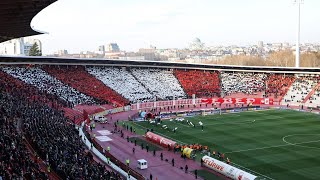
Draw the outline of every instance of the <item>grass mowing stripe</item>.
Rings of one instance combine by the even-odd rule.
[[[158,132],[153,131],[155,132],[155,133],[167,138],[171,139],[177,142],[184,143],[180,141],[172,138],[163,134],[162,134]],[[139,124],[134,124],[137,125],[145,129],[149,129]]]
[[[303,144],[307,144],[316,142],[320,142],[320,140],[312,141],[303,142],[299,143],[292,143],[288,142],[283,139],[283,140],[286,144],[271,146],[258,148],[248,149],[235,151],[227,152],[224,154],[228,154],[240,152],[251,151],[265,149],[274,148],[288,146],[294,146]],[[320,148],[312,147],[308,147],[311,148],[320,149]]]
[[[320,116],[315,114],[289,110],[270,110],[266,111],[258,111],[244,112],[233,114],[199,116],[187,119],[196,124],[196,128],[188,127],[185,123],[165,121],[162,123],[167,125],[170,130],[174,127],[178,127],[176,133],[163,129],[162,126],[157,126],[143,122],[133,124],[138,128],[149,129],[153,128],[156,133],[164,137],[174,140],[179,143],[187,142],[188,144],[197,143],[204,145],[208,145],[210,149],[217,150],[220,152],[234,152],[227,155],[234,163],[240,166],[244,169],[246,168],[254,171],[260,174],[276,179],[288,179],[292,180],[309,179],[320,179],[320,173],[316,173],[320,168],[320,144],[318,141],[319,137],[316,136],[302,137],[295,136],[284,139],[292,145],[284,144],[283,137],[294,134],[316,134],[320,132]],[[200,120],[204,125],[204,131],[202,131],[198,123]],[[316,149],[300,147],[299,145],[316,147]],[[247,123],[256,119],[254,123]],[[249,149],[255,149],[257,150],[243,151]],[[231,122],[240,124],[227,124]],[[270,148],[272,146],[280,146]]]
[[[254,171],[247,168],[234,163],[232,163],[242,168],[251,171],[249,172],[254,172],[254,173],[264,177],[268,179],[275,180],[272,178],[267,176]],[[158,132],[154,131],[155,133],[160,135],[164,137],[166,137],[173,140],[177,142],[179,142],[183,144],[189,144],[184,142],[171,138],[173,137],[171,137],[167,136]],[[147,128],[138,124],[135,124],[143,128],[147,129]]]

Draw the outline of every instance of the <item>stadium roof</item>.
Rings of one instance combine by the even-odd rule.
[[[0,3],[0,43],[11,39],[28,36],[34,35],[43,34],[42,32],[36,31],[30,26],[30,24],[34,16],[42,10],[57,0],[1,0]]]

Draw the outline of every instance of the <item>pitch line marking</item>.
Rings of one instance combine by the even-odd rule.
[[[320,140],[310,141],[301,142],[297,143],[291,143],[286,141],[285,138],[293,135],[289,135],[284,137],[283,138],[283,142],[287,143],[286,144],[271,146],[262,147],[258,148],[247,149],[235,151],[227,152],[224,154],[229,154],[233,153],[242,152],[258,150],[265,149],[280,147],[289,146],[296,146],[307,147],[316,149],[320,149],[320,148],[314,147],[305,146],[301,146],[301,144],[305,144],[317,142],[320,142]],[[302,135],[301,133],[300,135]]]
[[[293,134],[285,136],[284,136],[282,140],[289,145],[291,145],[301,147],[313,149],[320,149],[319,147],[306,146],[302,145],[301,145],[301,143],[293,143],[289,142],[285,140],[287,137],[296,136],[308,136],[313,135],[320,136],[320,134]],[[320,142],[320,140],[314,140],[316,141],[311,141],[304,143],[302,143],[303,145],[304,144],[316,142]]]
[[[244,169],[248,170],[255,173],[256,174],[257,174],[264,177],[268,179],[274,180],[274,179],[265,175],[259,173],[250,169],[240,165],[233,162],[232,163],[238,166],[243,168]],[[185,143],[181,141],[175,139],[167,136],[161,133],[155,131],[156,133],[172,140],[175,140],[173,141],[179,142],[183,144],[187,144],[189,143]],[[145,129],[147,128],[139,124],[135,123],[137,125]]]
[[[289,146],[289,144],[281,144],[283,145],[268,146],[257,148],[247,149],[239,150],[235,151],[225,152],[225,154],[229,154],[233,153],[242,152],[251,151],[265,149],[274,148],[278,147]]]
[[[208,124],[204,125],[204,127],[207,126],[224,125],[233,124],[250,124],[255,122],[257,120],[245,120],[247,121],[236,122],[224,123],[220,123]]]
[[[255,173],[256,174],[257,174],[264,177],[265,178],[269,179],[274,180],[274,179],[270,177],[259,173],[250,169],[240,165],[236,163],[233,162],[231,163],[237,166],[250,171]]]

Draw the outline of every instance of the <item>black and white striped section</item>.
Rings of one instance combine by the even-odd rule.
[[[136,77],[139,82],[141,83],[155,96],[162,99],[171,99],[172,97],[179,98],[185,98],[186,94],[180,84],[176,77],[174,76],[173,71],[169,70],[159,69],[140,69],[135,68],[131,69],[132,74]]]
[[[154,100],[156,98],[150,94],[145,88],[145,87],[140,84],[132,75],[131,73],[126,70],[121,68],[109,67],[88,67],[86,70],[92,75],[94,76],[106,85],[108,86],[120,94],[124,97],[128,99],[132,102],[138,102]]]
[[[53,77],[43,70],[39,68],[35,67],[26,68],[24,67],[1,67],[2,70],[8,74],[28,84],[30,84],[41,90],[46,92],[49,94],[55,95],[64,100],[73,104],[73,105],[84,104],[90,104],[95,103],[94,99],[91,97],[86,95],[63,83],[54,77]]]

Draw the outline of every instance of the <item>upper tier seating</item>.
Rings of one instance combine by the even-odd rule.
[[[88,67],[86,70],[91,74],[108,86],[120,94],[124,97],[132,102],[136,102],[141,101],[139,102],[154,100],[154,96],[153,96],[146,90],[144,86],[141,85],[131,74],[131,73],[126,70],[122,68],[110,67]]]
[[[54,108],[58,109],[69,106],[67,102],[51,94],[48,94],[44,91],[42,91],[38,89],[34,86],[29,84],[27,84],[20,80],[0,70],[0,85],[1,83],[0,89],[4,92],[12,94],[13,93],[18,96],[24,95],[25,96],[29,97],[29,101],[37,101],[47,105]]]
[[[266,82],[267,87],[266,90],[266,96],[271,97],[269,98],[274,98],[275,101],[280,101],[281,99],[287,92],[292,83],[294,82],[295,78],[293,75],[275,74],[270,74]]]
[[[220,97],[220,85],[219,72],[215,71],[192,70],[191,70],[175,70],[174,73],[188,95],[190,98],[194,94],[198,97]]]
[[[267,75],[266,74],[258,73],[248,73],[236,72],[232,73],[226,72],[222,72],[220,76],[221,78],[221,88],[225,96],[231,95],[231,94],[240,92],[246,94],[253,94],[264,91],[265,89],[265,81],[267,77]]]
[[[134,68],[132,69],[131,70],[132,74],[136,77],[138,81],[144,85],[149,91],[153,95],[160,99],[164,100],[168,99],[172,99],[173,95],[176,98],[184,98],[187,96],[186,95],[178,81],[173,74],[173,72],[171,71],[160,69],[140,69]]]
[[[301,75],[297,77],[297,78],[289,89],[287,93],[284,97],[282,101],[283,104],[289,104],[298,106],[299,105],[304,101],[307,96],[319,82],[319,78],[318,74],[317,76],[311,75],[313,76],[308,75],[304,76],[305,75]]]
[[[30,84],[34,86],[43,91],[45,91],[49,94],[52,94],[57,96],[66,101],[67,101],[72,104],[72,106],[79,104],[90,104],[95,103],[95,102],[92,97],[87,96],[68,86],[64,84],[41,69],[36,67],[20,67],[14,66],[16,67],[10,66],[12,67],[2,67],[1,69],[8,74],[23,81],[28,84]]]
[[[85,94],[95,98],[109,102],[111,104],[115,104],[118,106],[123,106],[127,104],[128,104],[128,100],[127,100],[117,93],[105,85],[100,81],[86,71],[84,66],[45,66],[43,69],[51,75],[55,77],[66,84]]]

